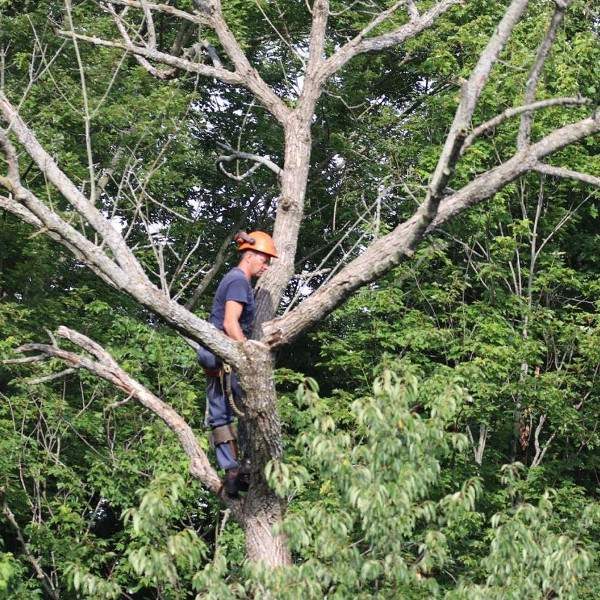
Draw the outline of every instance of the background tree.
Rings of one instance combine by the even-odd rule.
[[[577,95],[594,87],[585,77],[585,60],[592,61],[593,32],[581,30],[582,74],[558,89],[549,86],[550,99],[529,107],[548,111],[552,118],[535,120],[540,142],[528,143],[530,112],[517,108],[493,116],[498,105],[511,107],[524,88],[526,105],[533,102],[548,43],[541,44],[533,68],[514,78],[511,62],[502,61],[483,90],[502,49],[520,66],[525,52],[541,39],[553,41],[557,27],[538,17],[546,5],[534,5],[529,22],[541,22],[538,39],[523,22],[518,39],[508,39],[528,4],[514,1],[505,14],[485,15],[477,5],[454,11],[440,21],[438,52],[426,53],[434,32],[421,33],[453,3],[417,7],[398,3],[373,16],[374,6],[361,6],[337,14],[323,2],[314,3],[309,33],[304,9],[289,7],[288,32],[274,36],[262,5],[223,13],[219,5],[198,5],[196,13],[176,13],[171,6],[129,3],[127,13],[108,10],[108,20],[85,8],[65,6],[63,29],[73,42],[71,60],[65,59],[65,70],[81,61],[79,68],[66,79],[81,96],[86,142],[61,172],[6,97],[2,101],[4,118],[17,146],[6,135],[3,142],[9,169],[3,182],[11,194],[1,200],[5,209],[60,240],[105,281],[127,293],[184,334],[209,346],[237,368],[249,392],[244,408],[250,452],[255,469],[251,494],[243,505],[230,501],[233,516],[245,527],[249,557],[280,563],[290,559],[280,536],[271,537],[271,524],[280,520],[281,502],[264,481],[264,465],[281,457],[281,439],[271,375],[273,352],[319,321],[355,291],[393,268],[404,255],[412,255],[422,237],[467,207],[498,192],[524,173],[538,169],[596,184],[595,177],[540,165],[539,160],[598,130],[598,118],[585,116],[591,109],[569,109],[582,120],[566,126],[563,105],[583,106],[590,101]],[[198,240],[194,221],[208,214],[216,223],[233,224],[249,212],[256,223],[275,211],[275,237],[283,258],[259,286],[260,310],[256,341],[239,348],[173,300],[184,297],[191,302],[209,281],[197,282],[206,263],[196,265]],[[240,112],[242,134],[251,129],[265,141],[240,151],[242,136],[228,142],[219,161],[225,170],[237,158],[271,169],[262,180],[241,179],[251,200],[220,207],[212,198],[225,196],[224,180],[209,176],[206,187],[176,191],[179,173],[193,172],[202,133],[187,142],[189,130],[173,117],[173,132],[156,128],[152,111],[192,115],[188,121],[199,120],[202,93],[197,79],[162,85],[150,101],[141,94],[131,97],[127,89],[153,89],[144,73],[124,60],[118,49],[133,53],[144,70],[165,81],[177,74],[172,68],[221,79],[225,84],[247,88],[284,130],[282,147],[274,127],[238,87],[223,101],[224,86],[211,83],[215,117],[205,120],[209,132],[216,122],[235,131],[225,109],[247,104]],[[179,432],[191,460],[191,472],[215,492],[220,486],[190,428],[144,387],[141,372],[136,381],[90,341],[64,329],[60,333],[95,354],[95,362],[49,346],[28,347],[92,370],[132,394]],[[298,269],[317,268],[311,280],[301,275],[284,295],[286,285],[296,270],[298,234],[307,201],[317,204],[306,220],[307,233],[327,224],[330,245],[299,261]],[[355,91],[362,82],[379,102],[354,141],[348,88]],[[109,71],[94,94],[83,67],[88,55],[102,73],[102,61],[118,65],[120,73]],[[202,42],[186,51],[185,32],[170,26],[176,16],[200,28]],[[103,139],[93,131],[94,120],[102,114],[107,123],[114,124],[108,104],[126,126]],[[318,199],[305,194],[312,146],[312,121],[324,124],[316,137],[313,170]],[[351,68],[350,59],[365,60],[363,52],[389,49],[374,65]],[[461,84],[460,101],[448,136],[446,130],[457,89],[456,70],[469,77]],[[381,75],[399,67],[409,72],[399,88],[386,84]],[[45,76],[50,59],[42,58],[40,71],[30,70],[31,90],[43,90],[40,73]],[[364,160],[365,142],[376,140],[371,150],[386,158],[376,168]],[[321,91],[342,115],[334,120],[330,110],[314,111]],[[355,211],[356,200],[363,200],[366,209],[340,231],[336,223]],[[29,169],[17,169],[17,151],[25,150],[34,162]],[[518,291],[530,311],[534,278]],[[523,402],[518,393],[513,399],[515,424],[521,427]],[[209,233],[215,252],[231,225]],[[511,119],[520,124],[517,152],[511,146]],[[276,56],[286,66],[282,78],[265,59]],[[150,116],[139,128],[127,118],[127,111]],[[529,248],[537,248],[538,216],[529,232]],[[404,124],[383,144],[381,133],[397,122]],[[121,153],[114,150],[128,135],[135,144]],[[468,132],[476,109],[485,125]],[[98,177],[95,157],[106,155],[104,172]],[[494,130],[500,131],[488,145],[476,139]],[[253,18],[268,34],[243,28]],[[567,5],[559,5],[551,23],[561,22]],[[318,290],[294,308],[294,300],[321,284]],[[527,311],[521,312],[521,335],[529,329]],[[281,296],[286,313],[272,321]],[[22,82],[7,78],[9,97]],[[188,111],[190,89],[200,96]],[[272,157],[271,146],[280,151],[281,167]],[[333,273],[325,260],[333,245]],[[573,167],[591,164],[584,160],[562,163]],[[83,41],[109,48],[101,54]],[[251,69],[246,56],[261,68],[261,75]],[[90,39],[77,31],[83,28],[96,34]],[[414,56],[419,58],[414,70],[407,68]],[[396,136],[408,148],[397,151]],[[172,152],[177,163],[162,162]],[[117,31],[122,37],[117,43],[109,39]],[[279,178],[280,194],[274,187],[273,176]],[[501,23],[488,42],[489,29]],[[50,66],[66,55],[62,49]],[[78,189],[71,181],[88,181]],[[365,194],[364,181],[374,182]],[[27,112],[27,98],[18,112]],[[47,143],[56,143],[50,129]],[[235,26],[239,44],[230,34]],[[36,52],[48,52],[42,42]],[[320,206],[330,196],[333,205]],[[171,55],[158,51],[170,46]],[[457,162],[461,167],[450,181]],[[48,205],[38,199],[48,194]],[[113,91],[124,84],[122,95]]]

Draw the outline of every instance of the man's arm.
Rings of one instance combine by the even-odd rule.
[[[224,330],[227,336],[237,341],[246,341],[246,338],[240,326],[239,320],[240,320],[244,306],[243,303],[232,300],[227,300],[225,304],[225,311],[223,325]]]

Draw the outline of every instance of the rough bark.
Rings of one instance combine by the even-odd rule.
[[[253,337],[257,338],[261,337],[261,327],[263,322],[274,316],[283,293],[293,273],[300,225],[303,217],[305,196],[310,162],[311,140],[310,125],[295,118],[285,131],[285,155],[284,166],[281,176],[281,194],[277,209],[273,237],[280,257],[258,283],[256,295],[256,316]]]
[[[250,490],[244,502],[244,516],[243,526],[245,534],[246,552],[248,559],[254,562],[259,562],[270,567],[278,567],[291,564],[291,556],[287,544],[285,536],[281,534],[274,534],[274,528],[282,523],[284,512],[283,502],[264,484],[258,484],[254,481],[251,485]]]
[[[243,346],[252,367],[239,371],[240,382],[246,393],[243,410],[244,414],[242,432],[246,434],[241,441],[250,464],[251,474],[250,489],[243,505],[243,525],[246,536],[246,545],[247,555],[250,560],[262,562],[269,566],[277,566],[291,563],[291,557],[284,536],[274,534],[273,527],[281,523],[284,511],[284,504],[269,487],[265,479],[265,468],[268,462],[281,460],[283,452],[281,426],[277,409],[277,397],[273,379],[274,357],[269,348],[259,342],[249,341]]]
[[[565,16],[565,14],[572,0],[555,0],[555,9],[550,24],[543,40],[538,48],[535,59],[527,79],[525,92],[523,100],[524,105],[530,104],[534,101],[539,80],[546,60],[549,54],[559,28]],[[533,112],[529,110],[524,112],[521,117],[520,127],[517,137],[517,144],[518,148],[522,148],[530,142],[531,131],[533,123]]]

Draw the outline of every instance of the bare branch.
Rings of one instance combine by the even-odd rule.
[[[505,13],[498,26],[478,60],[467,81],[462,85],[461,99],[448,135],[434,172],[429,183],[429,188],[424,202],[417,212],[421,214],[426,228],[435,216],[440,200],[460,155],[460,150],[465,140],[472,117],[480,96],[489,77],[492,68],[527,6],[527,0],[513,0]]]
[[[38,355],[13,359],[4,359],[1,364],[24,364],[36,362],[40,362],[46,360],[46,356],[42,354]]]
[[[101,249],[86,238],[78,231],[47,207],[34,195],[20,185],[11,181],[10,185],[15,199],[0,197],[0,206],[44,232],[52,238],[64,245],[78,258],[82,260],[99,276],[108,283],[117,287],[122,287],[127,278],[123,270],[114,263]]]
[[[385,11],[383,11],[378,15],[365,27],[358,34],[350,43],[360,44],[369,34],[373,30],[383,23],[397,11],[400,7],[406,5],[405,0],[400,0],[395,3]]]
[[[220,494],[222,486],[219,478],[199,444],[192,429],[175,410],[126,373],[100,345],[80,333],[61,326],[56,334],[67,339],[94,355],[98,360],[93,360],[81,355],[52,346],[43,344],[26,344],[18,348],[16,352],[26,352],[33,351],[40,352],[47,356],[59,359],[75,368],[83,368],[116,386],[158,416],[177,437],[184,451],[190,460],[190,472],[215,494]],[[225,501],[235,507],[236,503],[224,498]]]
[[[202,0],[194,0],[194,4],[202,12],[210,16],[210,23],[218,37],[226,53],[235,67],[235,73],[239,80],[239,84],[244,85],[281,124],[285,126],[291,111],[272,89],[260,76],[250,63],[235,37],[229,28],[222,14],[220,0],[207,3]]]
[[[75,53],[77,65],[79,73],[83,104],[83,115],[84,119],[86,152],[87,156],[90,187],[90,201],[93,203],[96,197],[96,193],[95,188],[96,182],[91,135],[91,121],[87,88],[87,84],[84,66],[82,62],[77,39],[73,38],[73,46]],[[65,4],[67,19],[70,28],[73,29],[71,9],[71,0],[65,0]]]
[[[150,49],[146,47],[129,44],[125,42],[112,41],[76,33],[71,31],[59,31],[60,34],[66,37],[76,37],[77,39],[101,46],[121,49],[154,61],[172,66],[178,69],[208,77],[214,77],[220,80],[233,85],[244,85],[244,82],[239,75],[224,68],[218,68],[201,63],[195,62],[156,50]]]
[[[29,378],[22,381],[23,384],[28,385],[36,385],[49,382],[67,376],[77,371],[73,368],[67,368],[62,371],[35,378]]]
[[[492,195],[502,187],[528,171],[536,169],[541,159],[573,143],[600,132],[600,111],[597,111],[594,115],[575,123],[570,124],[556,130],[529,147],[517,152],[512,158],[493,169],[481,175],[464,187],[444,200],[436,217],[432,224],[431,229],[436,228],[451,219],[454,215],[468,207]]]
[[[528,77],[523,102],[525,105],[533,103],[535,99],[536,91],[540,75],[557,33],[559,27],[572,0],[555,0],[555,9],[549,27],[543,40],[538,49],[535,60]],[[522,116],[519,131],[517,138],[517,147],[520,149],[529,143],[533,118],[532,112],[527,111]]]
[[[118,364],[112,357],[103,347],[86,336],[76,331],[63,326],[60,326],[56,332],[58,336],[69,341],[85,350],[97,359],[100,364],[113,368],[119,368]]]
[[[428,28],[442,15],[462,0],[441,0],[427,12],[414,19],[414,10],[410,22],[391,32],[372,38],[363,39],[362,32],[342,47],[333,55],[326,60],[322,74],[323,80],[341,69],[345,64],[355,56],[361,53],[380,50],[398,45],[411,38]],[[389,10],[396,10],[403,3],[397,2]],[[373,28],[367,26],[369,31]]]
[[[273,347],[290,340],[305,327],[314,322],[313,317],[318,314],[320,318],[329,312],[329,302],[336,306],[352,291],[382,274],[399,261],[402,255],[412,255],[416,246],[437,214],[438,206],[455,165],[477,102],[494,64],[526,7],[528,0],[513,0],[474,68],[469,79],[463,86],[461,100],[443,150],[431,180],[425,200],[413,217],[390,234],[372,244],[363,255],[356,259],[310,298],[287,316],[265,325],[266,339]],[[382,257],[386,253],[390,260],[389,267],[384,267]],[[284,323],[292,326],[290,331],[280,325]],[[397,238],[398,246],[393,240],[402,230],[402,235]],[[341,291],[347,288],[348,294]]]
[[[266,167],[278,176],[281,176],[282,169],[267,157],[249,153],[241,152],[223,144],[219,144],[230,153],[226,155],[221,155],[217,157],[216,162],[222,172],[228,177],[237,181],[244,179],[257,170],[261,165]],[[236,160],[248,160],[256,162],[247,172],[240,176],[237,176],[230,173],[224,168],[223,163],[228,163]]]
[[[19,163],[16,150],[10,141],[5,130],[0,130],[0,145],[6,157],[7,163],[7,178],[3,177],[0,181],[0,185],[2,185],[9,190],[12,191],[13,186],[17,186],[20,185]]]
[[[148,34],[148,47],[156,50],[157,44],[156,32],[155,28],[152,13],[148,5],[144,0],[140,1],[143,10]]]
[[[565,168],[544,164],[546,163],[538,163],[534,168],[535,171],[549,176],[573,179],[598,187],[600,187],[600,178],[589,174],[579,172]]]
[[[0,111],[19,141],[40,169],[78,213],[86,219],[102,237],[104,241],[113,253],[120,267],[131,275],[147,282],[146,276],[137,260],[122,238],[120,234],[92,203],[86,198],[72,182],[59,168],[53,159],[42,147],[33,133],[25,124],[4,95],[0,93]]]
[[[157,4],[149,2],[144,2],[143,4],[148,10],[160,12],[183,19],[195,24],[204,25],[210,24],[210,18],[203,14],[193,14],[176,8],[166,4]],[[142,3],[138,0],[108,0],[108,3],[115,5],[128,6],[141,9],[143,8]]]
[[[488,437],[489,432],[488,427],[484,424],[479,424],[479,433],[478,442],[476,445],[475,443],[470,426],[467,424],[466,430],[473,449],[475,463],[480,466],[482,465],[483,457]]]
[[[104,411],[115,410],[127,404],[131,401],[132,397],[132,395],[128,396],[124,399],[113,403],[105,407]]]
[[[461,155],[472,145],[475,139],[488,132],[512,117],[517,116],[523,113],[556,106],[577,106],[588,105],[592,102],[590,99],[578,97],[561,97],[537,101],[530,104],[509,108],[493,118],[476,127],[466,138],[461,149]]]
[[[556,432],[552,433],[543,447],[540,446],[539,437],[544,424],[547,418],[547,417],[544,413],[540,418],[538,425],[536,427],[534,437],[535,455],[531,463],[531,467],[536,467],[540,465],[548,449],[556,434]]]
[[[420,13],[415,4],[413,0],[406,0],[407,10],[411,21],[415,21],[416,20],[420,17]]]
[[[300,106],[307,104],[306,110],[312,113],[317,96],[318,97],[320,86],[322,82],[317,75],[318,72],[324,60],[325,40],[326,31],[329,14],[329,0],[315,0],[312,7],[312,24],[309,42],[309,55],[302,92],[300,100]]]
[[[107,283],[128,293],[139,302],[163,318],[177,330],[201,343],[237,369],[248,360],[241,351],[240,346],[214,327],[175,302],[171,301],[156,287],[149,280],[118,230],[85,198],[43,149],[34,135],[26,126],[5,97],[0,94],[0,110],[27,151],[48,178],[103,239],[117,259],[118,265],[104,252],[103,248],[93,243],[43,203],[31,192],[12,180],[8,182],[15,200],[2,198],[2,203],[11,212],[39,228],[40,224],[48,230],[48,235],[65,246]],[[27,212],[15,207],[16,203],[24,205]]]
[[[177,73],[177,67],[172,67],[167,70],[155,68],[146,58],[134,53],[134,56],[139,65],[143,67],[149,74],[158,79],[165,80],[173,78]],[[134,46],[121,17],[110,4],[107,9],[111,14],[120,33],[124,41],[127,46]],[[156,50],[156,39],[154,38],[154,43],[145,46],[150,50]],[[144,4],[144,12],[150,14],[148,7]],[[73,29],[72,24],[70,29]]]

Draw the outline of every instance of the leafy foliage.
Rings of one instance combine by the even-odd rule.
[[[432,598],[596,598],[598,586],[598,376],[600,361],[598,298],[598,194],[582,184],[529,175],[457,221],[388,276],[364,290],[283,355],[277,375],[286,449],[285,462],[269,465],[270,484],[290,504],[284,528],[294,551],[295,565],[274,573],[244,563],[242,531],[187,474],[187,465],[170,432],[150,414],[119,396],[115,390],[80,371],[33,387],[27,380],[59,373],[60,364],[0,365],[0,487],[33,554],[66,597],[257,598]],[[173,275],[182,256],[190,255],[187,272],[171,289],[187,301],[195,285],[191,275],[207,269],[234,223],[269,227],[278,186],[272,173],[260,169],[253,178],[234,184],[214,167],[219,141],[279,159],[282,146],[278,128],[244,91],[186,77],[158,83],[120,51],[80,44],[86,75],[95,175],[114,169],[97,206],[131,228],[129,240],[155,281],[161,277],[134,199],[144,197],[143,210],[167,249],[166,268]],[[431,173],[456,105],[460,79],[468,74],[506,4],[473,1],[448,13],[436,27],[399,48],[357,58],[330,82],[315,114],[310,182],[295,279],[286,293],[286,305],[298,300],[332,274],[330,270],[406,218]],[[14,358],[13,349],[62,324],[75,327],[103,344],[128,372],[173,405],[192,426],[205,449],[203,379],[187,346],[140,307],[101,283],[53,244],[3,213],[0,219],[0,359]],[[65,25],[62,2],[1,2],[5,93],[22,101],[19,111],[72,179],[82,186],[89,176],[81,82],[73,45],[55,36],[52,25]],[[308,33],[304,2],[225,2],[226,18],[264,78],[291,104]],[[591,0],[574,1],[540,81],[539,98],[572,94],[598,97],[598,8]],[[551,3],[534,1],[484,92],[475,122],[482,122],[514,104],[552,10]],[[36,598],[44,595],[9,523],[0,520],[0,598]],[[458,187],[512,153],[519,120],[513,118],[472,145],[450,185]],[[332,2],[331,39],[342,44],[372,17],[365,3]],[[557,153],[555,161],[590,174],[600,172],[597,138]],[[78,27],[111,37],[115,32],[110,20],[90,3],[75,3],[72,15]],[[535,113],[533,138],[583,115],[583,108],[555,109]],[[60,210],[65,206],[32,166],[21,174],[24,181]],[[168,45],[178,32],[167,16],[157,26]],[[262,15],[285,25],[293,46],[280,38]],[[121,194],[120,183],[127,172],[133,193]],[[210,287],[196,310],[207,313]],[[400,15],[381,26],[381,32],[406,18]]]

